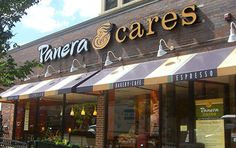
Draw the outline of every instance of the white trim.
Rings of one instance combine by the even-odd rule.
[[[101,0],[101,14],[103,14],[116,10],[129,5],[136,3],[137,2],[142,1],[144,0],[134,0],[125,4],[124,5],[124,0],[117,0],[117,7],[115,7],[111,9],[105,10],[106,6],[106,2],[105,1],[107,0]]]

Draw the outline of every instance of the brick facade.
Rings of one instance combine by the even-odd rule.
[[[60,60],[45,63],[44,68],[37,68],[31,78],[32,79],[26,82],[39,81],[45,79],[43,76],[48,65],[52,65],[57,70],[61,69],[61,73],[53,76],[54,77],[59,77],[63,75],[70,75],[69,70],[73,59],[77,58],[80,62],[83,58],[87,66],[88,71],[98,70],[102,68],[102,61],[104,62],[107,51],[111,50],[115,52],[116,56],[123,56],[123,64],[127,64],[157,59],[156,55],[158,47],[158,43],[161,38],[165,39],[169,45],[176,47],[176,52],[165,57],[196,52],[211,50],[236,45],[236,43],[226,43],[229,33],[229,22],[225,21],[223,17],[225,13],[231,13],[233,17],[232,21],[235,22],[236,12],[236,4],[235,0],[226,0],[228,1],[216,0],[201,1],[193,0],[182,0],[178,1],[174,0],[156,1],[156,0],[128,9],[122,9],[111,12],[61,31],[55,33],[22,46],[22,47],[11,51],[12,56],[16,59],[17,63],[24,63],[26,60],[39,59],[38,47],[43,44],[49,44],[54,47],[58,47],[77,39],[87,38],[91,43],[96,33],[96,29],[101,25],[108,22],[115,24],[117,28],[124,26],[129,28],[132,23],[136,21],[142,23],[145,29],[147,26],[146,18],[150,17],[158,16],[161,18],[166,12],[173,11],[179,14],[184,7],[189,5],[196,4],[198,8],[197,12],[198,16],[198,20],[196,24],[185,27],[179,25],[171,31],[163,30],[159,21],[156,28],[157,34],[133,40],[128,40],[123,43],[117,43],[114,38],[114,32],[113,32],[111,41],[105,49],[99,50],[94,50],[91,45],[91,50],[83,55],[84,56],[79,55]],[[105,111],[106,98],[102,96],[97,99],[97,110],[96,147],[100,148],[104,147],[105,134],[106,130],[104,125],[106,124]],[[4,121],[12,122],[13,120],[12,114],[14,113],[12,105],[3,105],[3,109]]]
[[[159,21],[155,29],[157,33],[151,36],[147,36],[133,40],[128,40],[123,43],[116,42],[114,36],[116,32],[113,32],[111,41],[105,49],[99,50],[95,50],[91,47],[90,52],[86,52],[83,56],[79,55],[67,58],[63,60],[59,60],[46,63],[44,68],[35,69],[35,74],[30,77],[34,77],[36,81],[43,78],[46,66],[50,64],[57,70],[63,71],[57,77],[68,74],[69,69],[74,58],[76,58],[80,61],[84,60],[83,62],[87,64],[87,69],[90,71],[98,69],[101,69],[102,65],[101,61],[105,59],[106,52],[110,50],[114,51],[117,56],[123,56],[123,64],[153,60],[157,59],[155,55],[157,54],[158,43],[161,38],[165,39],[169,45],[173,45],[175,47],[179,54],[184,54],[192,52],[198,52],[206,50],[211,50],[222,47],[231,46],[236,43],[229,44],[225,44],[229,33],[229,22],[224,20],[224,14],[229,12],[234,16],[236,16],[236,9],[235,11],[236,4],[234,0],[223,1],[219,0],[200,1],[192,0],[184,0],[176,2],[175,0],[170,0],[166,1],[153,1],[131,9],[121,11],[118,10],[98,17],[61,31],[45,37],[25,45],[18,49],[10,51],[11,53],[18,63],[21,63],[27,60],[39,59],[38,47],[43,44],[49,44],[53,47],[59,47],[77,39],[87,38],[91,43],[96,33],[96,29],[100,27],[103,24],[109,22],[115,24],[116,28],[123,26],[130,28],[130,25],[134,22],[140,22],[146,30],[147,26],[147,18],[155,16],[162,18],[165,13],[172,11],[180,14],[184,7],[195,4],[199,7],[197,11],[198,17],[197,23],[190,26],[184,27],[180,25],[180,18],[177,27],[170,31],[163,30]],[[173,56],[173,54],[169,54],[168,56]],[[235,21],[234,17],[232,21]]]
[[[104,128],[105,122],[105,99],[106,101],[105,97],[102,97],[102,96],[97,99],[97,112],[96,127],[96,146],[97,148],[101,148],[104,147],[105,133],[105,126]]]
[[[12,136],[13,125],[14,115],[14,104],[2,103],[2,107],[3,123],[2,121],[3,125],[4,133],[4,138],[10,138],[11,140]]]

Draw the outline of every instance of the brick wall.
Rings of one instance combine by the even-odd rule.
[[[4,133],[4,138],[8,138],[11,139],[12,137],[13,124],[14,114],[14,104],[4,103],[2,103],[2,107],[3,123],[2,121],[4,130],[5,135]]]
[[[235,0],[229,0],[225,1],[219,0],[210,0],[206,1],[200,0],[167,0],[163,1],[156,1],[144,7],[139,7],[122,12],[116,11],[85,22],[35,41],[10,52],[15,59],[20,64],[27,60],[39,59],[38,47],[43,44],[49,44],[54,47],[58,47],[77,39],[88,38],[91,42],[96,33],[96,29],[102,24],[109,22],[116,24],[116,27],[124,26],[129,28],[132,23],[136,21],[140,22],[147,28],[146,18],[156,16],[162,17],[166,12],[173,11],[179,14],[182,9],[186,6],[194,4],[201,6],[198,10],[199,22],[189,27],[183,27],[179,25],[172,31],[167,31],[163,30],[159,23],[157,27],[157,35],[149,36],[134,40],[128,40],[124,43],[117,43],[114,39],[114,33],[112,40],[105,49],[97,51],[91,48],[91,51],[84,55],[84,61],[88,66],[88,72],[97,69],[101,69],[101,59],[104,62],[105,55],[107,51],[111,50],[115,52],[116,56],[122,56],[124,60],[123,64],[153,60],[157,59],[156,54],[158,47],[158,41],[162,38],[166,40],[168,44],[177,47],[176,50],[181,54],[211,50],[224,47],[236,45],[236,43],[227,43],[227,37],[229,34],[229,22],[225,21],[223,17],[225,13],[232,13],[234,22],[236,22],[236,4]],[[43,75],[48,64],[51,64],[56,70],[61,69],[63,72],[57,75],[53,75],[52,77],[57,77],[64,75],[69,75],[69,69],[74,58],[81,60],[83,58],[79,55],[73,57],[69,57],[63,60],[59,60],[48,63],[45,64],[44,68],[35,69],[34,80],[28,80],[31,81],[38,81],[44,79]],[[96,144],[97,148],[104,148],[105,130],[105,118],[104,105],[105,101],[104,97],[99,97],[97,104],[97,127]],[[8,112],[3,114],[9,116],[7,119],[13,119],[12,115],[8,114],[9,112],[13,114],[12,107],[10,108],[6,107],[2,112]],[[166,56],[173,56],[171,53]],[[82,71],[78,71],[79,74]]]
[[[130,28],[131,24],[136,21],[142,23],[145,29],[148,26],[146,19],[149,17],[158,16],[162,18],[165,13],[172,11],[180,14],[184,7],[195,4],[199,7],[197,13],[199,18],[198,23],[193,25],[184,27],[180,25],[180,19],[177,27],[170,31],[163,30],[160,21],[156,28],[157,34],[133,40],[128,40],[122,44],[115,41],[113,32],[111,41],[108,46],[101,50],[94,50],[91,46],[91,50],[83,55],[84,61],[87,65],[88,72],[102,67],[101,60],[104,62],[107,51],[111,50],[115,52],[116,56],[123,56],[123,64],[129,64],[131,63],[157,59],[156,55],[159,41],[162,38],[166,40],[169,45],[173,45],[180,54],[184,54],[192,52],[197,52],[236,45],[236,43],[229,44],[226,41],[229,34],[229,22],[225,21],[223,17],[225,13],[232,13],[233,21],[235,21],[236,13],[236,5],[235,0],[226,0],[228,1],[216,0],[201,1],[193,0],[182,0],[178,1],[174,0],[167,0],[163,1],[154,1],[147,6],[126,10],[123,12],[115,11],[80,24],[53,34],[38,40],[23,46],[19,49],[10,52],[19,64],[27,60],[39,59],[38,47],[43,44],[49,44],[54,47],[58,47],[75,40],[78,39],[86,38],[91,41],[96,34],[96,29],[102,24],[109,22],[115,24],[117,28],[123,26]],[[82,61],[82,55],[76,55],[78,56],[69,57],[63,60],[59,60],[46,63],[44,68],[35,69],[35,73],[33,76],[37,79],[44,79],[43,76],[47,65],[51,64],[57,70],[62,70],[63,72],[57,75],[56,74],[52,77],[70,74],[69,70],[73,59],[76,58],[80,61]],[[82,69],[76,73],[84,72],[86,71]],[[166,56],[173,56],[172,53]]]
[[[97,111],[96,132],[96,147],[98,148],[102,148],[104,147],[104,143],[105,137],[104,138],[105,132],[104,134],[105,130],[105,126],[104,128],[105,120],[105,97],[102,96],[97,99]]]

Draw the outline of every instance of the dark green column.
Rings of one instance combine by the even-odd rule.
[[[64,138],[65,128],[65,115],[66,101],[66,94],[63,94],[63,105],[62,114],[61,127],[61,140],[65,139]]]

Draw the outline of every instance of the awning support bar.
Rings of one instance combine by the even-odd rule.
[[[39,128],[38,127],[39,123],[38,125],[39,121],[39,106],[40,98],[38,98],[40,97],[36,98],[36,107],[35,118],[35,122],[34,135],[34,139],[37,140],[38,136],[38,132]]]
[[[66,94],[63,94],[63,105],[62,114],[61,127],[61,140],[65,139],[64,138],[65,128],[65,115],[66,101]]]
[[[18,104],[18,100],[15,100],[14,103],[14,113],[13,126],[12,139],[15,140],[16,132],[16,124],[17,120],[16,122],[17,118],[17,114]]]

